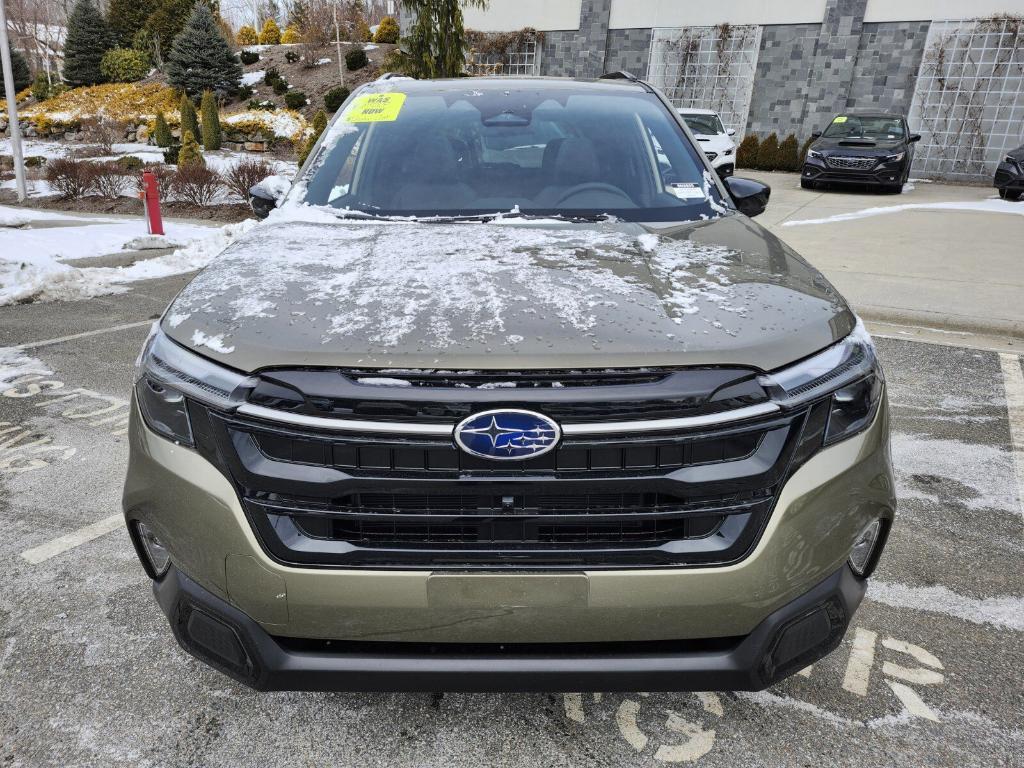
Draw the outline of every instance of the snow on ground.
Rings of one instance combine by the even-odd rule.
[[[47,181],[40,179],[36,180],[30,179],[26,179],[26,190],[29,197],[47,197],[53,195],[54,193],[50,185]],[[5,189],[16,190],[16,179],[10,179],[0,183],[0,189]]]
[[[870,208],[823,218],[791,221],[783,222],[783,227],[841,222],[913,210],[951,210],[1024,215],[1024,204],[992,198],[988,200],[907,204]]]
[[[369,51],[377,49],[379,47],[375,44],[368,44],[363,46],[363,50],[365,51]]]
[[[333,61],[330,57],[319,58],[315,63],[315,66],[319,66],[329,64]]]
[[[202,268],[239,235],[253,226],[256,221],[250,220],[218,228],[171,222],[166,223],[168,248],[178,244],[185,246],[167,255],[140,261],[126,267],[75,267],[60,260],[72,257],[78,258],[114,253],[146,232],[142,221],[97,219],[91,219],[84,223],[80,217],[57,217],[78,225],[48,227],[36,229],[0,229],[0,306],[25,301],[75,300],[124,291],[128,283],[192,271]]]
[[[265,76],[265,69],[246,73],[241,76],[240,83],[241,86],[252,86],[263,81]]]
[[[7,206],[0,206],[0,227],[21,227],[31,222],[54,221],[74,221],[98,223],[111,220],[98,217],[89,217],[69,215],[61,212],[57,212],[27,209],[20,209]]]
[[[28,356],[21,350],[15,347],[0,347],[0,384],[6,384],[24,375],[33,374],[47,375],[52,373],[41,361]]]
[[[35,139],[29,139],[22,137],[22,150],[25,158],[39,156],[49,159],[65,157],[73,146],[66,143],[55,141],[47,141]],[[0,155],[14,156],[9,138],[1,138],[0,143]]]

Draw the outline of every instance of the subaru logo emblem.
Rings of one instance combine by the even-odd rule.
[[[560,429],[554,421],[540,414],[524,410],[503,409],[481,412],[469,417],[458,424],[454,433],[455,441],[462,450],[474,456],[498,460],[522,460],[542,455],[554,449],[560,437]]]

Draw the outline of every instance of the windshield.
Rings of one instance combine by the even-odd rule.
[[[827,138],[882,139],[901,139],[904,135],[902,120],[898,117],[872,117],[844,116],[840,115],[835,118],[822,135]]]
[[[578,218],[611,216],[632,221],[681,221],[710,217],[725,210],[721,194],[694,148],[667,109],[654,95],[641,90],[600,93],[593,88],[475,89],[472,82],[426,90],[421,83],[401,90],[366,92],[352,100],[328,130],[297,191],[301,202],[375,215],[453,217],[501,213]]]
[[[713,114],[684,114],[682,116],[686,124],[694,134],[701,135],[714,135],[725,134],[726,132],[718,116]]]

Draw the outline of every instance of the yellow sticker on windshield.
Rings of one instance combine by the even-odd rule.
[[[397,118],[406,98],[406,93],[382,93],[359,96],[346,111],[344,118],[346,122],[353,123],[395,121]]]
[[[834,118],[833,123],[844,123],[848,120],[846,116],[836,116],[838,117]]]

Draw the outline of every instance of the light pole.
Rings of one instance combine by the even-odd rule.
[[[337,16],[337,0],[332,1],[332,10],[335,29],[336,45],[336,55],[338,62],[339,75],[341,82],[343,86],[345,81],[344,68],[341,52],[340,29]]]
[[[0,0],[0,57],[3,67],[4,84],[8,109],[8,126],[11,139],[17,194],[19,202],[25,201],[27,195],[19,125],[17,113],[17,101],[14,86],[13,70],[9,43],[6,12],[4,4],[4,0]]]

